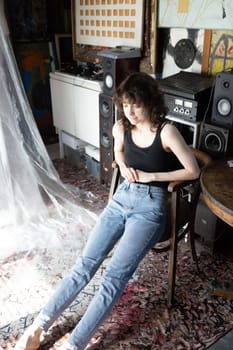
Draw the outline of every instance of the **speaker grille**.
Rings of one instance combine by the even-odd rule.
[[[103,84],[103,92],[104,94],[112,96],[114,94],[115,90],[118,86],[129,74],[134,72],[139,71],[140,58],[115,58],[103,57],[103,67],[104,71]]]
[[[221,126],[228,129],[232,129],[233,127],[233,92],[232,94],[233,88],[233,74],[224,72],[216,75],[215,87],[213,101],[211,120],[211,123],[218,126]]]
[[[113,144],[112,129],[115,119],[115,107],[113,103],[113,99],[111,96],[104,94],[99,94],[99,110],[100,116],[99,114],[100,122],[100,180],[102,184],[109,186],[111,181],[112,173],[113,151]]]
[[[229,130],[227,129],[212,125],[208,124],[203,124],[201,128],[201,130],[199,148],[205,152],[216,158],[229,154],[229,155],[233,153],[232,144],[232,136]]]

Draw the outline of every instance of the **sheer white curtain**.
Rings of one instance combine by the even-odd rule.
[[[60,276],[66,273],[80,254],[87,237],[97,218],[95,206],[98,206],[97,199],[90,193],[73,186],[64,185],[59,178],[39,133],[24,90],[9,38],[9,34],[3,10],[3,0],[0,0],[0,270],[2,277],[0,281],[0,325],[1,329],[17,331],[17,327],[22,327],[20,320],[26,315],[38,312],[48,298],[51,292],[60,281]],[[9,323],[19,319],[19,325],[10,327]]]
[[[50,246],[54,244],[60,244],[60,232],[67,229],[66,224],[71,231],[73,226],[77,228],[77,223],[87,230],[92,226],[95,216],[83,206],[77,188],[75,194],[71,189],[63,185],[49,157],[36,125],[33,115],[24,90],[9,38],[8,30],[3,9],[3,0],[0,0],[0,235],[1,239],[0,250],[0,260],[18,251],[29,251],[34,248]]]

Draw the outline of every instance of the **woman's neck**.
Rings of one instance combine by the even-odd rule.
[[[139,127],[135,127],[132,129],[131,136],[133,141],[137,146],[142,147],[146,147],[150,146],[153,142],[155,137],[156,131],[156,129],[153,130],[150,125],[146,125],[148,126]]]

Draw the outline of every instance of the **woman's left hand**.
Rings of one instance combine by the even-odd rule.
[[[155,180],[154,177],[154,173],[145,172],[140,170],[136,170],[137,176],[137,181],[143,183],[147,183]]]

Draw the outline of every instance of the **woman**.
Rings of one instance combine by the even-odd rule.
[[[61,313],[74,299],[81,290],[86,286],[110,251],[114,248],[113,254],[100,282],[100,287],[82,318],[70,335],[66,343],[62,345],[61,349],[83,350],[99,327],[107,317],[123,291],[126,284],[145,255],[159,240],[163,233],[166,223],[166,190],[167,182],[171,180],[185,180],[198,178],[200,172],[197,162],[175,126],[167,123],[165,118],[167,110],[156,80],[144,73],[134,73],[126,78],[117,89],[114,99],[121,117],[114,125],[113,130],[115,158],[120,168],[121,174],[124,180],[118,188],[114,196],[101,215],[85,247],[82,255],[77,261],[70,273],[64,279],[52,298],[42,310],[32,325],[25,333],[16,346],[17,350],[34,350],[39,347],[41,334],[48,329]]]

